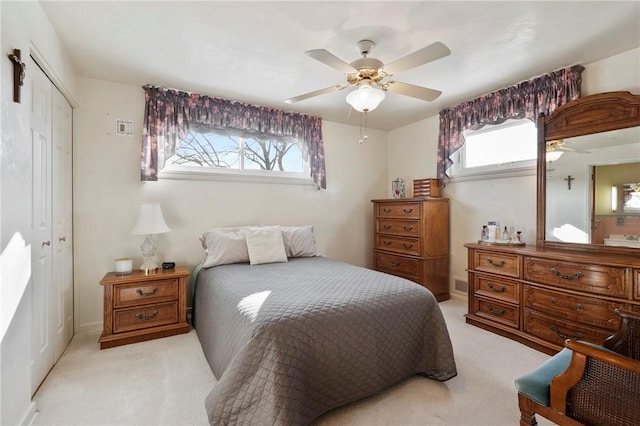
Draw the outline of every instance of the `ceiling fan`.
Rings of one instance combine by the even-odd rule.
[[[431,102],[440,96],[441,91],[387,79],[396,73],[410,69],[447,56],[451,53],[445,45],[439,42],[434,43],[385,65],[382,61],[368,56],[375,43],[370,40],[361,40],[356,44],[363,57],[350,63],[346,62],[324,49],[315,49],[304,52],[309,56],[337,70],[345,73],[347,82],[286,99],[286,103],[294,103],[324,94],[355,86],[359,88],[347,95],[346,101],[355,109],[361,112],[368,112],[376,108],[385,96],[384,92],[388,91]]]
[[[556,140],[551,140],[546,142],[546,161],[554,161],[558,159],[565,152],[573,152],[577,153],[586,154],[590,153],[590,152],[571,147],[566,144],[564,140],[560,139]]]

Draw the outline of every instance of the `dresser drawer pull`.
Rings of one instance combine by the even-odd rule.
[[[407,243],[403,243],[404,248],[407,249],[411,249],[413,246],[413,244]]]
[[[496,292],[500,293],[505,291],[506,289],[507,288],[503,285],[499,287],[495,287],[492,283],[487,283],[488,288],[489,288],[495,292]]]
[[[143,321],[148,321],[153,319],[157,317],[159,312],[157,311],[159,310],[155,310],[151,315],[145,315],[142,313],[136,313],[135,316],[138,320]]]
[[[550,300],[552,304],[556,304],[557,303],[557,299],[555,297],[551,297]]]
[[[575,333],[573,337],[571,337],[560,332],[560,330],[554,325],[553,324],[550,328],[555,334],[564,339],[577,339],[575,340],[582,338],[582,334],[578,332]]]
[[[583,311],[584,309],[584,308],[582,304],[578,304],[577,303],[576,308],[579,311]]]
[[[413,212],[413,208],[403,208],[403,212],[406,213],[411,213]]]
[[[387,230],[391,229],[393,227],[390,225],[386,224],[382,226],[384,227],[383,228]]]
[[[159,287],[153,287],[152,291],[148,292],[145,292],[143,289],[139,288],[136,291],[137,294],[141,296],[146,297],[151,296],[157,293],[159,289]]]
[[[494,306],[488,305],[487,307],[488,311],[495,315],[500,316],[502,316],[505,312],[505,310],[503,309],[499,309],[497,310],[492,307]]]
[[[392,244],[392,243],[393,242],[384,240],[383,243],[384,245],[388,246]]]
[[[561,278],[565,280],[573,280],[581,278],[583,276],[582,272],[578,271],[573,276],[562,274],[555,268],[551,268],[550,271],[556,276]]]
[[[392,266],[396,267],[400,265],[402,263],[398,261],[398,262],[389,261],[389,265]]]
[[[404,225],[403,228],[405,231],[410,231],[414,229],[415,228],[411,225]]]
[[[506,261],[505,260],[495,261],[491,258],[487,258],[487,262],[491,265],[493,266],[500,267],[504,266],[506,263]]]
[[[383,208],[383,212],[388,213],[389,213],[393,210],[390,208]]]

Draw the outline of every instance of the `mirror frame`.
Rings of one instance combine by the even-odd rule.
[[[537,120],[538,142],[537,175],[537,205],[536,246],[551,248],[592,250],[632,254],[637,254],[640,249],[636,248],[550,241],[545,240],[546,218],[546,163],[545,158],[547,141],[586,135],[633,127],[640,126],[640,95],[634,95],[629,92],[620,91],[595,94],[577,99],[561,106],[548,116],[541,115]]]

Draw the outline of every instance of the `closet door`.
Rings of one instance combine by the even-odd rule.
[[[54,320],[53,352],[54,362],[60,357],[73,336],[73,261],[72,216],[72,108],[62,94],[54,86],[53,91],[53,129],[52,140],[53,144],[52,161],[52,220],[53,230],[52,234],[53,260],[52,282],[53,294],[52,300]]]
[[[53,86],[46,76],[31,59],[28,65],[31,87],[31,109],[30,118],[32,153],[32,184],[31,253],[32,257],[31,270],[32,320],[32,393],[36,390],[54,363],[53,353],[51,310],[52,284],[52,241],[51,204],[52,192],[51,182],[52,174],[51,168],[52,160],[52,106]]]
[[[70,105],[35,62],[30,58],[29,66],[31,111],[32,159],[32,233],[31,237],[32,259],[31,272],[32,306],[32,393],[34,393],[69,343],[73,334],[72,185],[72,110]]]

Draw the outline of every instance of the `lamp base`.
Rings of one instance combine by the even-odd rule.
[[[154,262],[153,263],[153,258],[145,258],[144,261],[140,267],[140,270],[147,272],[150,272],[155,270],[158,269],[158,265]]]

